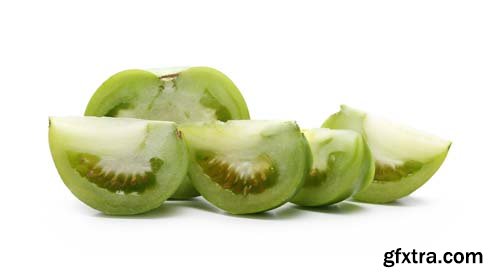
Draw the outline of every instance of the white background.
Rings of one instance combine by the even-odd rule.
[[[83,2],[46,1],[4,1],[0,4],[1,160],[0,279],[195,279],[343,279],[347,277],[385,279],[460,278],[499,279],[499,165],[500,23],[499,1],[264,1],[149,1]],[[289,204],[267,214],[242,217],[231,216],[215,209],[201,199],[189,202],[171,203],[149,214],[128,218],[105,217],[75,199],[60,180],[51,160],[47,139],[47,116],[81,115],[93,91],[113,73],[124,69],[190,65],[206,65],[219,69],[232,78],[245,97],[254,119],[295,119],[303,127],[318,126],[343,103],[376,113],[454,141],[449,156],[435,177],[410,197],[389,205],[380,206],[348,202],[318,210],[301,210]],[[386,269],[382,264],[384,252],[399,248],[425,251],[482,251],[485,264],[405,264]]]

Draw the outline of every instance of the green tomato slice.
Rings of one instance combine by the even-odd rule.
[[[310,167],[310,150],[306,140],[298,127],[294,122],[266,121],[236,121],[188,124],[180,125],[190,150],[192,158],[189,173],[195,187],[209,202],[226,211],[235,214],[243,214],[263,212],[279,206],[288,201],[297,191],[301,187]]]
[[[432,177],[442,164],[447,155],[451,142],[421,132],[377,117],[346,106],[341,106],[341,111],[329,117],[322,126],[337,129],[350,129],[361,133],[365,139],[372,153],[375,164],[375,171],[374,182],[354,196],[356,200],[373,203],[387,203],[409,195],[421,186]]]
[[[186,146],[175,124],[171,122],[153,121],[123,118],[89,117],[51,117],[49,128],[49,143],[55,165],[64,183],[76,197],[89,206],[107,214],[118,215],[131,215],[145,212],[158,207],[177,190],[187,173],[189,158]]]
[[[336,130],[325,128],[317,128],[303,131],[311,147],[313,158],[313,163],[304,185],[291,201],[296,204],[303,206],[324,206],[342,201],[350,197],[367,186],[372,182],[375,170],[371,155],[367,145],[360,134],[356,132],[348,130]]]

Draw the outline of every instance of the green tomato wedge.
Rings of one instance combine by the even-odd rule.
[[[235,119],[249,119],[249,114],[247,106],[239,90],[229,78],[217,70],[207,67],[189,67],[185,68],[170,68],[150,70],[125,70],[114,75],[104,82],[93,95],[86,108],[85,116],[127,117],[154,120],[172,121],[178,123],[186,123],[202,121],[212,121],[216,120],[225,121]],[[199,195],[193,187],[187,177],[175,195],[171,198],[184,199]]]
[[[322,206],[336,203],[344,200],[361,190],[365,188],[372,182],[374,174],[375,168],[369,148],[363,138],[359,133],[349,130],[336,130],[325,128],[317,128],[315,129],[305,130],[304,133],[310,145],[313,157],[313,163],[304,185],[298,192],[290,202],[303,206]]]
[[[373,183],[355,195],[354,199],[364,202],[375,203],[387,203],[409,195],[421,186],[432,177],[442,164],[447,155],[451,142],[438,138],[398,124],[393,123],[364,112],[343,105],[339,112],[329,117],[322,126],[334,129],[350,129],[361,133],[365,139],[372,153],[375,164],[375,174]]]
[[[293,197],[303,183],[309,170],[311,162],[310,150],[307,141],[294,121],[265,121],[235,120],[236,121],[188,124],[180,125],[181,129],[191,152],[191,164],[189,170],[190,177],[195,187],[205,199],[221,209],[233,214],[245,214],[263,212],[277,207],[283,204]]]
[[[89,117],[50,117],[49,122],[49,143],[53,159],[60,176],[65,184],[76,197],[89,206],[104,213],[114,215],[130,215],[142,213],[158,207],[177,190],[186,175],[189,161],[189,155],[181,134],[173,122],[155,121],[124,118]]]

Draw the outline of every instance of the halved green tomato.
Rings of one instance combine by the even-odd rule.
[[[122,215],[138,214],[158,207],[177,190],[187,173],[189,157],[182,135],[177,129],[173,122],[153,121],[124,118],[72,117],[51,117],[49,121],[49,143],[54,162],[63,181],[76,197],[91,207],[107,214]]]
[[[289,200],[297,191],[301,187],[310,167],[310,150],[308,144],[296,123],[287,121],[236,121],[190,124],[180,125],[192,155],[189,173],[195,187],[209,202],[226,211],[235,214],[242,214],[262,212],[280,206]]]
[[[178,123],[190,123],[188,122],[240,119],[249,119],[249,113],[245,102],[240,92],[231,80],[222,73],[214,69],[206,67],[192,67],[188,68],[171,68],[156,70],[126,70],[113,75],[99,87],[87,105],[85,116],[127,117],[154,120],[172,121]],[[197,192],[192,187],[187,177],[179,190],[172,198],[182,199],[197,196]]]
[[[341,111],[329,117],[322,126],[337,129],[352,129],[362,134],[365,138],[372,153],[376,165],[374,182],[354,196],[356,200],[373,203],[387,203],[411,194],[433,176],[446,158],[451,142],[381,119],[369,114],[341,105]]]
[[[311,147],[313,158],[313,163],[304,185],[298,192],[291,201],[296,204],[304,206],[321,206],[336,203],[346,199],[350,197],[367,186],[372,182],[375,169],[369,148],[359,133],[348,130],[336,130],[325,128],[318,128],[303,131]]]

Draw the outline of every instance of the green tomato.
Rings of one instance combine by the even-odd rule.
[[[189,124],[181,125],[181,129],[191,152],[191,164],[189,170],[190,177],[195,187],[203,197],[216,206],[230,213],[237,214],[243,214],[263,212],[277,207],[288,201],[301,187],[310,168],[310,150],[306,140],[298,127],[294,122],[284,121],[266,121],[234,120],[236,121]]]
[[[89,206],[107,214],[118,215],[129,215],[142,213],[158,207],[177,190],[187,173],[189,158],[186,146],[175,124],[171,122],[153,121],[123,118],[89,117],[51,117],[49,128],[49,143],[54,162],[63,181],[70,190],[76,197]]]
[[[367,113],[344,106],[342,106],[341,111],[329,117],[322,126],[337,129],[350,129],[361,133],[365,139],[372,153],[375,164],[374,182],[353,197],[357,200],[372,203],[387,203],[409,195],[420,187],[433,176],[446,158],[451,142],[429,135],[401,125],[390,122]]]

